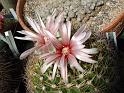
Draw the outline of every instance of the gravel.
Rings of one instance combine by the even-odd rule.
[[[95,31],[101,30],[104,26],[112,21],[124,8],[124,4],[123,0],[27,0],[26,4],[25,5],[25,14],[26,16],[30,16],[34,18],[36,18],[35,14],[36,10],[41,16],[44,22],[45,22],[47,16],[51,14],[55,8],[58,12],[63,11],[64,11],[64,16],[66,20],[71,20],[73,29],[76,30],[84,23],[88,23],[88,26],[89,24],[91,28],[92,26],[92,30]]]

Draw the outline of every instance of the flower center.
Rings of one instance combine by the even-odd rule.
[[[48,40],[48,38],[46,37],[44,37],[44,41],[47,42]]]
[[[64,47],[62,50],[62,54],[67,55],[68,55],[69,51],[70,52],[68,47]]]

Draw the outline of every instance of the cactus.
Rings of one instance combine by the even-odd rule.
[[[27,82],[27,86],[29,93],[110,93],[112,84],[111,80],[112,81],[114,81],[115,72],[114,69],[113,64],[109,59],[106,40],[105,36],[101,34],[98,34],[98,32],[92,32],[92,34],[91,38],[86,42],[85,42],[89,37],[91,32],[86,28],[87,28],[87,25],[83,26],[77,32],[79,33],[75,33],[71,38],[71,40],[70,39],[69,32],[71,27],[71,23],[69,26],[70,21],[66,21],[69,22],[65,24],[63,21],[63,13],[61,13],[55,18],[56,14],[54,11],[53,14],[49,17],[48,18],[48,24],[45,26],[39,15],[37,15],[40,20],[41,24],[39,27],[36,21],[28,17],[27,18],[28,23],[29,23],[37,34],[33,32],[23,31],[19,31],[17,32],[26,35],[25,37],[15,37],[16,39],[27,40],[35,41],[35,44],[33,48],[27,50],[21,54],[20,59],[23,59],[30,55],[27,60],[26,69],[25,68],[26,75],[25,77]],[[81,40],[84,40],[86,47],[92,48],[93,47],[97,47],[95,48],[99,49],[99,52],[96,56],[95,54],[93,59],[98,60],[98,64],[94,62],[97,62],[91,59],[89,63],[94,63],[96,64],[90,64],[83,62],[79,61],[81,68],[78,64],[78,66],[74,64],[70,64],[74,66],[80,71],[75,70],[71,66],[67,66],[68,72],[68,76],[61,74],[61,77],[60,75],[60,70],[61,72],[62,73],[62,66],[64,65],[59,64],[58,69],[60,65],[61,67],[59,72],[57,69],[56,75],[54,79],[51,77],[53,72],[52,72],[53,67],[48,68],[46,72],[43,74],[44,71],[41,71],[44,65],[45,60],[41,60],[41,52],[39,51],[42,46],[42,53],[44,53],[46,48],[45,44],[50,45],[49,41],[51,41],[51,45],[52,43],[55,49],[56,47],[56,51],[52,50],[53,53],[57,56],[56,59],[61,57],[61,53],[64,60],[65,57],[71,62],[72,60],[71,61],[69,57],[73,57],[73,54],[80,53],[75,51],[81,51],[79,50],[84,48],[81,45],[83,41]],[[55,35],[54,31],[56,31],[55,27],[62,27],[62,31],[63,33],[60,32],[61,34],[57,36],[56,40],[54,35]],[[82,71],[81,66],[82,68],[86,69],[84,73],[78,72]],[[54,59],[50,58],[51,62],[50,64],[55,61],[56,62]],[[81,54],[78,55],[83,59],[82,57],[84,55]],[[62,38],[63,41],[59,42]],[[88,56],[84,54],[85,58],[86,57]],[[65,29],[69,29],[66,32]],[[85,39],[84,39],[82,35],[84,35]],[[70,41],[71,42],[66,41],[66,40],[70,40]],[[87,62],[90,60],[86,61],[88,59],[84,60]],[[90,32],[87,36],[88,31]],[[43,30],[45,34],[42,33]],[[67,73],[64,69],[65,72],[63,72],[64,73]],[[55,55],[53,54],[52,58]],[[46,29],[50,31],[46,31],[46,30]],[[76,38],[78,38],[77,40],[76,42]],[[62,49],[66,49],[65,51]],[[66,77],[68,77],[68,81],[67,79]],[[66,39],[65,41],[64,36]],[[74,48],[74,51],[73,50],[72,48]],[[47,62],[49,62],[48,59]],[[67,34],[68,31],[68,36]],[[65,61],[60,61],[63,62]]]
[[[30,55],[27,60],[27,63],[25,71],[26,73],[26,80],[28,91],[31,93],[114,93],[112,92],[111,91],[111,84],[114,79],[115,79],[115,75],[113,63],[108,59],[110,59],[108,55],[109,55],[108,50],[107,43],[106,39],[102,38],[101,39],[101,35],[97,35],[96,32],[92,35],[90,40],[86,42],[86,46],[89,47],[96,47],[99,49],[99,53],[95,56],[94,55],[94,59],[98,59],[98,63],[96,64],[94,64],[80,63],[82,67],[86,70],[85,73],[81,74],[81,73],[75,70],[71,70],[68,65],[68,72],[69,82],[68,84],[64,84],[62,78],[60,77],[59,70],[54,80],[51,79],[52,69],[52,67],[47,70],[46,73],[42,74],[40,70],[41,67],[43,63],[42,60],[40,60],[38,56],[34,54]],[[80,0],[79,0],[77,0],[76,4],[73,4],[73,0],[70,2],[66,0],[64,0],[68,2],[63,2],[63,0],[56,4],[56,0],[51,1],[50,0],[42,2],[41,3],[43,4],[37,3],[39,4],[35,4],[41,6],[37,9],[36,8],[31,6],[31,3],[27,3],[27,7],[29,4],[30,6],[25,8],[28,10],[30,10],[27,12],[29,16],[32,12],[33,17],[35,12],[32,9],[36,10],[41,10],[40,14],[45,21],[46,14],[48,16],[49,13],[51,13],[53,7],[54,8],[66,10],[67,17],[66,15],[65,18],[70,18],[73,23],[74,30],[75,29],[77,29],[79,25],[80,25],[83,23],[87,23],[88,20],[89,22],[89,24],[93,21],[93,27],[95,24],[95,31],[98,30],[99,28],[99,26],[101,26],[111,20],[111,14],[115,15],[117,15],[112,13],[114,12],[116,13],[112,5],[111,9],[112,8],[110,12],[110,8],[105,2],[108,2],[105,0],[103,1],[105,1],[103,5],[105,5],[101,8],[102,7],[95,7],[91,13],[91,15],[88,11],[84,11],[86,12],[82,13],[81,12],[86,9],[90,10],[88,5],[88,7],[87,8],[88,3],[92,3],[89,1],[85,3],[83,8],[82,4],[80,8]],[[96,16],[94,20],[91,20],[93,19],[88,17],[92,17]],[[71,9],[69,8],[68,10],[68,6],[71,7],[69,6],[73,7]],[[79,11],[80,9],[82,10],[78,12],[78,7],[79,6]],[[79,16],[79,20],[77,22],[77,20]],[[89,14],[85,15],[85,13],[87,13]],[[86,1],[88,0],[84,0],[84,2]],[[48,6],[47,8],[44,6]],[[109,14],[110,16],[109,18],[108,16]],[[107,1],[109,2],[111,2],[111,1]],[[96,2],[95,5],[97,5]],[[76,12],[73,11],[76,10]],[[78,2],[78,1],[79,1],[79,5]],[[53,5],[54,3],[54,7]],[[107,12],[107,16],[106,15]],[[71,15],[72,13],[72,17]]]
[[[113,65],[108,60],[108,52],[107,48],[106,39],[103,39],[97,38],[101,36],[97,36],[93,35],[89,41],[88,40],[86,45],[90,47],[97,47],[99,50],[99,52],[97,56],[95,56],[95,59],[98,59],[98,63],[96,64],[94,64],[80,63],[82,67],[86,70],[83,74],[74,70],[72,70],[68,67],[69,69],[68,74],[69,82],[68,84],[64,84],[62,81],[62,78],[60,77],[59,70],[54,80],[51,79],[52,67],[48,69],[46,73],[44,74],[41,73],[40,69],[42,65],[43,61],[38,58],[40,57],[34,54],[33,54],[28,57],[27,63],[25,71],[26,71],[26,80],[28,91],[30,91],[30,93],[111,93],[110,91],[111,88],[109,83],[113,80],[115,74],[113,70]]]

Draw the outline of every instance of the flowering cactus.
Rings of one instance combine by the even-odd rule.
[[[28,22],[35,31],[36,33],[31,32],[27,31],[19,31],[17,32],[25,35],[27,36],[23,37],[14,37],[17,39],[25,40],[29,40],[35,42],[36,42],[34,47],[30,49],[29,49],[23,53],[21,54],[20,59],[24,59],[25,58],[30,54],[36,50],[39,49],[45,50],[48,49],[45,47],[48,47],[49,50],[49,47],[50,43],[47,39],[47,37],[46,37],[44,32],[42,31],[46,30],[50,31],[53,35],[55,35],[59,27],[59,25],[61,22],[63,18],[63,13],[61,13],[55,20],[56,13],[55,12],[50,16],[49,16],[47,20],[46,27],[44,24],[41,19],[39,15],[38,16],[39,20],[40,18],[40,25],[34,20],[31,18],[27,17],[27,20]]]
[[[107,89],[107,85],[109,81],[108,76],[108,71],[112,71],[109,68],[108,70],[107,53],[105,52],[101,54],[100,52],[97,57],[94,54],[99,53],[97,48],[91,48],[89,49],[85,47],[89,47],[96,46],[102,48],[100,51],[107,51],[104,43],[98,42],[93,42],[86,44],[86,42],[85,41],[89,39],[91,35],[91,30],[90,32],[86,25],[81,26],[73,36],[71,34],[71,22],[69,21],[68,20],[65,24],[63,21],[63,13],[60,13],[57,18],[55,13],[53,13],[53,15],[48,17],[47,19],[46,26],[44,24],[41,19],[39,15],[38,16],[40,23],[40,25],[36,22],[30,18],[28,18],[28,21],[31,26],[35,31],[36,33],[25,31],[18,31],[18,32],[27,36],[23,37],[15,37],[15,38],[23,40],[29,40],[35,42],[34,47],[21,54],[20,58],[23,59],[27,57],[29,55],[27,64],[26,68],[27,84],[28,90],[32,93],[107,93],[106,87]],[[35,53],[40,51],[42,53],[38,55],[35,54]],[[98,57],[99,55],[98,61],[93,60],[93,59]],[[74,70],[75,67],[78,71]],[[59,33],[59,36],[57,36],[57,33]],[[91,58],[93,54],[94,58]],[[35,50],[36,52],[34,53]]]
[[[65,84],[66,83],[68,82],[67,69],[67,64],[69,63],[71,67],[75,67],[78,70],[82,72],[84,72],[83,68],[80,66],[76,59],[76,58],[82,61],[90,63],[96,63],[96,61],[91,59],[89,54],[95,54],[97,53],[97,49],[95,48],[89,49],[83,48],[86,46],[82,44],[90,37],[91,33],[91,32],[86,30],[85,27],[82,26],[72,37],[70,40],[71,34],[71,24],[69,20],[66,24],[62,24],[61,27],[60,32],[62,37],[61,37],[62,39],[60,41],[56,39],[56,37],[49,32],[47,30],[46,32],[49,38],[49,39],[52,43],[56,50],[55,53],[49,53],[41,55],[42,58],[45,58],[44,65],[43,63],[43,68],[40,70],[44,73],[48,67],[49,67],[53,64],[54,64],[53,73],[52,77],[53,77],[54,80],[56,70],[59,65],[60,67],[61,75],[64,80]]]

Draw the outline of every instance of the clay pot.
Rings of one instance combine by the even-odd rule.
[[[119,36],[123,29],[124,23],[124,12],[122,12],[118,17],[113,20],[110,24],[106,25],[105,29],[104,27],[102,31],[103,32],[112,32],[112,31],[116,32],[116,35]]]
[[[26,24],[24,20],[23,12],[24,6],[26,2],[26,0],[18,0],[16,8],[16,12],[18,17],[19,22],[23,29],[27,31],[32,31],[30,29]]]
[[[124,23],[124,13],[121,13],[118,17],[114,19],[111,23],[105,26],[101,32],[116,32],[117,36],[122,32]],[[24,20],[24,16],[23,15],[24,13],[23,12],[24,6],[26,2],[26,0],[18,0],[16,10],[20,25],[21,25],[23,29],[27,31],[32,31],[30,29],[26,24]]]

